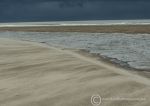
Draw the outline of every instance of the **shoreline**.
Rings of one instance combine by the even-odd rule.
[[[144,69],[140,69],[130,66],[126,61],[125,63],[122,59],[122,61],[115,58],[108,57],[107,55],[101,55],[101,53],[90,53],[88,50],[84,49],[86,50],[74,48],[70,49],[72,48],[69,49],[69,47],[68,50],[72,49],[70,50],[73,50],[74,49],[78,51],[82,54],[83,52],[84,55],[89,54],[91,55],[89,56],[96,57],[98,59],[99,59],[105,62],[105,63],[109,63],[109,64],[114,66],[117,67],[125,69],[132,71],[138,72],[138,73],[146,75],[146,77],[150,78],[150,73],[147,67],[147,70],[146,68]],[[49,45],[48,41],[46,42],[43,41],[43,42],[39,40],[40,41],[36,40],[34,42],[41,43],[42,44],[46,44],[48,46],[52,46],[50,45]],[[25,39],[27,40],[24,39],[24,40],[22,38],[17,40],[26,41],[33,42],[32,40],[28,39],[29,40]],[[64,46],[60,47],[60,48],[68,49],[66,48],[64,47],[66,46],[62,47]],[[52,45],[58,47],[59,49],[59,45]],[[37,37],[35,36],[34,36],[35,38]]]
[[[110,66],[125,70],[126,71],[131,72],[133,74],[138,74],[140,76],[147,77],[145,78],[150,78],[150,71],[147,69],[148,70],[144,69],[139,69],[132,67],[128,64],[127,64],[124,62],[122,60],[121,63],[118,63],[114,61],[112,61],[110,60],[115,58],[106,57],[108,56],[103,56],[99,53],[91,53],[87,50],[85,49],[81,49],[65,48],[57,46],[51,46],[47,44],[45,43],[47,42],[36,42],[34,43],[38,43],[44,46],[45,48],[45,46],[49,48],[49,47],[56,48],[61,50],[65,50],[73,52],[86,57],[89,58],[90,58],[97,61],[102,62],[105,64],[109,64]],[[31,42],[33,41],[27,40],[24,41]],[[120,61],[121,60],[116,59],[116,61]],[[23,41],[25,40],[20,40]],[[123,66],[122,64],[123,62]]]
[[[150,34],[150,25],[89,25],[87,26],[43,26],[27,27],[0,27],[0,31],[2,32],[3,31],[15,31],[32,32],[78,32],[95,33],[119,33],[136,34]]]
[[[23,41],[33,43],[35,43],[41,46],[48,48],[56,48],[62,50],[66,51],[65,50],[73,52],[78,54],[92,59],[97,61],[102,62],[105,64],[109,64],[110,66],[125,70],[126,71],[130,72],[134,74],[134,73],[139,75],[140,76],[147,77],[145,78],[150,78],[150,73],[148,69],[147,70],[145,69],[139,69],[132,67],[128,64],[126,64],[125,63],[126,62],[121,61],[122,62],[120,63],[118,63],[114,61],[111,61],[111,59],[114,59],[106,56],[103,56],[99,53],[90,53],[88,50],[84,49],[66,48],[58,46],[52,46],[45,43],[47,42],[36,42],[35,40],[35,42],[28,40],[17,40],[19,41]],[[116,61],[120,61],[121,60],[117,60],[116,58]],[[122,65],[122,63],[123,63],[126,65]]]
[[[80,55],[79,56],[87,58],[91,60],[99,62],[103,64],[106,64],[111,67],[114,68],[121,70],[126,71],[132,74],[135,74],[142,77],[150,79],[148,78],[150,78],[150,74],[149,70],[145,70],[139,69],[134,68],[129,65],[122,65],[116,62],[110,60],[113,59],[106,56],[103,56],[99,53],[90,53],[88,50],[84,49],[77,49],[65,48],[57,46],[53,46],[49,45],[44,42],[35,42],[28,40],[20,40],[18,41],[23,41],[33,43],[35,43],[40,46],[48,48],[52,48],[56,50],[65,52],[70,54],[72,53],[76,55]],[[118,61],[120,61],[119,59]]]
[[[101,61],[105,63],[110,65],[111,66],[123,69],[132,73],[135,73],[141,76],[143,76],[147,78],[150,78],[150,74],[149,70],[139,69],[134,68],[132,67],[128,64],[125,64],[123,61],[122,63],[126,65],[123,65],[119,63],[112,61],[110,60],[114,58],[110,58],[106,56],[102,56],[100,53],[94,54],[96,53],[89,53],[89,51],[82,49],[75,49],[76,51],[75,52],[85,56],[88,56],[99,61]],[[71,49],[66,49],[69,50]],[[116,60],[119,61],[121,60]]]

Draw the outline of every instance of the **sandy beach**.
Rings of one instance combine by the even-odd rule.
[[[0,106],[150,106],[150,0],[72,0],[0,0]]]
[[[77,50],[65,50],[58,48],[53,47],[38,43],[22,41],[0,38],[0,106],[94,106],[91,102],[91,97],[94,95],[99,95],[101,98],[101,102],[100,106],[150,106],[150,79],[145,77],[121,68],[116,67],[105,62],[99,60],[89,55],[83,55],[82,52],[78,53]]]

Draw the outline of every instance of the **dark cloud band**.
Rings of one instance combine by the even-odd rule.
[[[87,20],[106,19],[145,19],[150,18],[150,1],[146,0],[0,0],[0,20],[1,22],[14,21],[44,21],[63,20]]]

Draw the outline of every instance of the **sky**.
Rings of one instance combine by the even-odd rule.
[[[0,22],[21,22],[42,21],[66,21],[85,20],[118,20],[139,19],[150,19],[150,0],[0,0]]]

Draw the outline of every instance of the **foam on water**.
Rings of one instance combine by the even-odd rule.
[[[92,53],[98,53],[105,57],[109,57],[111,61],[112,61],[121,65],[128,65],[133,68],[145,70],[150,70],[150,34],[125,34],[115,33],[111,34],[105,33],[61,33],[57,32],[58,33],[42,32],[0,32],[0,37],[10,38],[17,39],[33,41],[38,42],[44,42],[49,45],[58,46],[65,48],[71,48],[84,49],[89,51]]]

